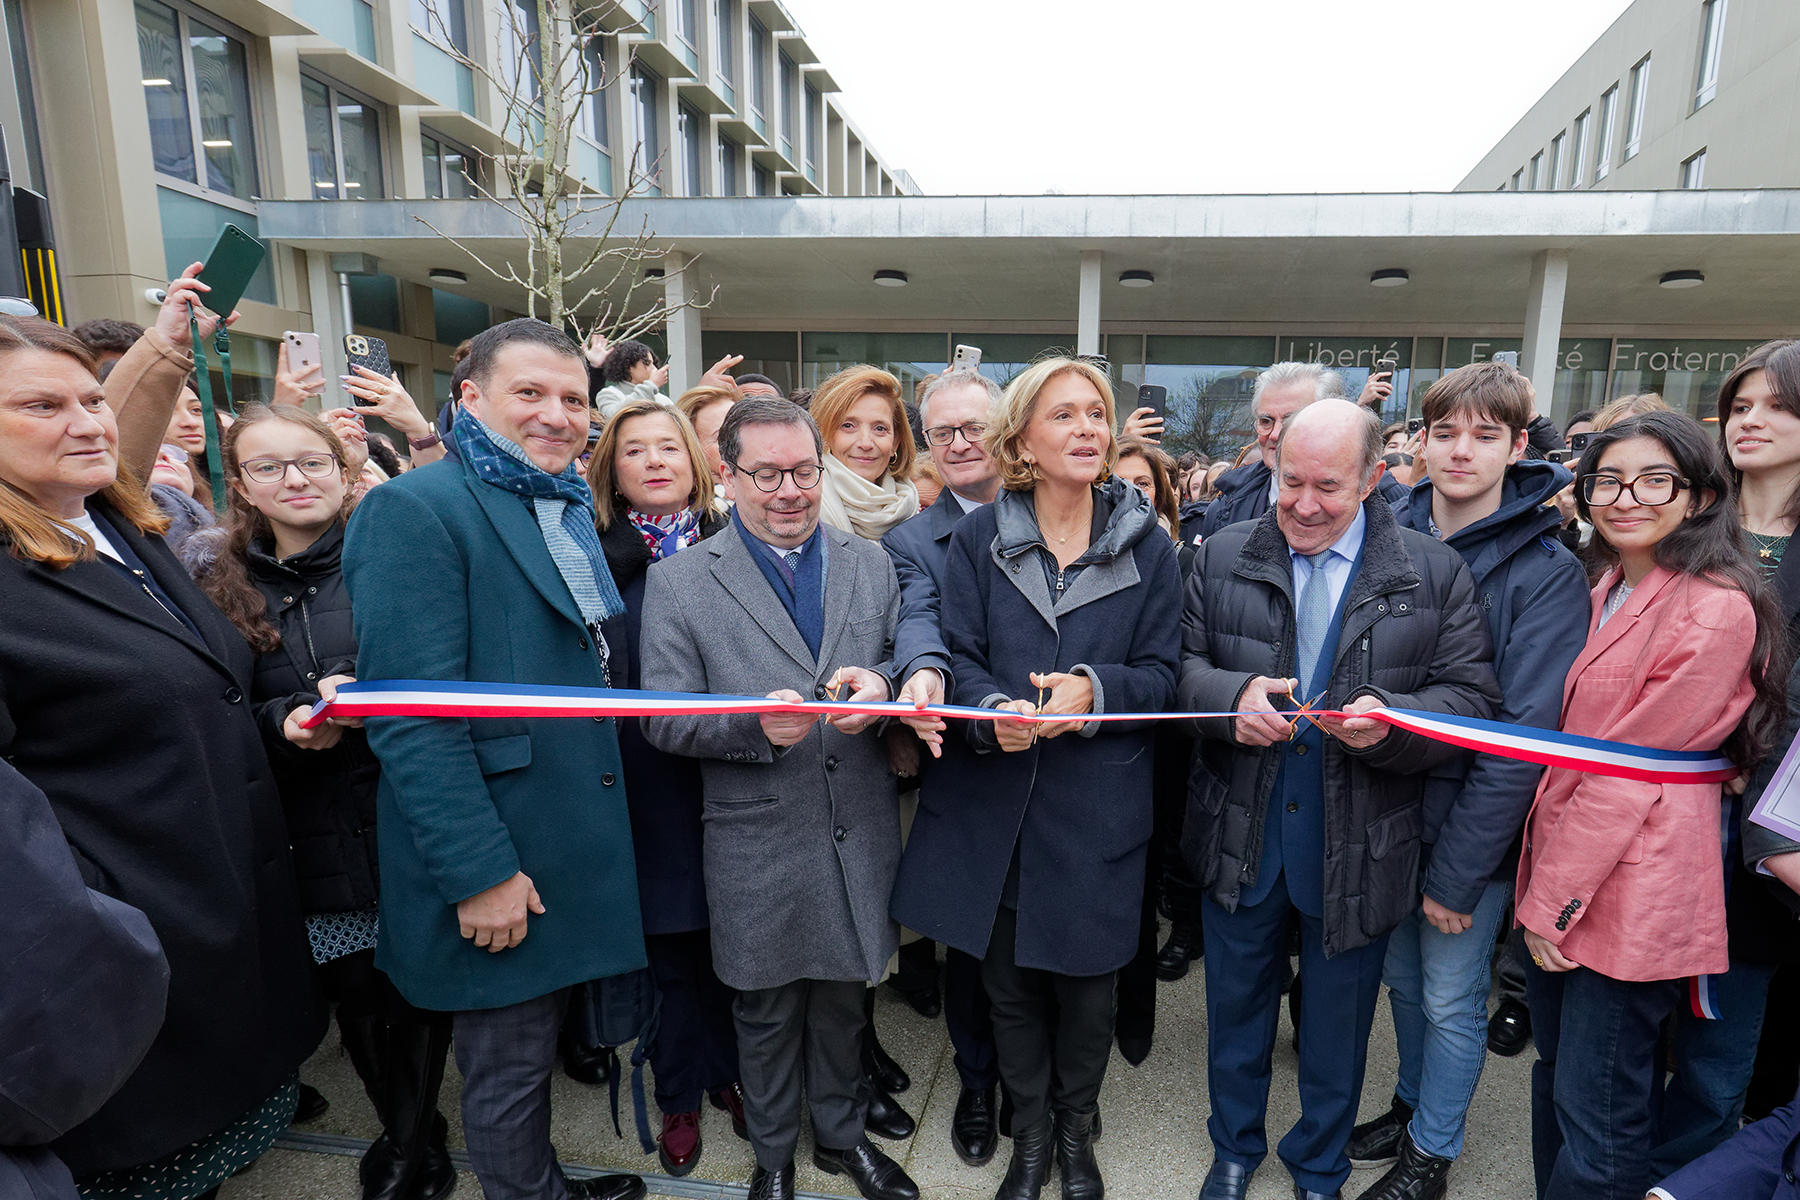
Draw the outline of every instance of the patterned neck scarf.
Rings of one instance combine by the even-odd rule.
[[[591,492],[574,464],[555,476],[535,465],[521,447],[490,429],[467,412],[451,427],[451,435],[464,462],[486,483],[530,499],[548,551],[587,624],[596,630],[604,621],[625,611],[599,542]]]
[[[632,524],[644,539],[649,549],[652,563],[675,553],[699,540],[700,533],[698,517],[691,509],[683,509],[673,514],[658,516],[643,513],[634,508],[628,510],[627,515]]]

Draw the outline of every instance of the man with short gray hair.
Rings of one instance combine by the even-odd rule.
[[[1259,458],[1221,476],[1217,483],[1220,494],[1208,508],[1200,526],[1200,537],[1207,537],[1236,522],[1259,519],[1273,503],[1278,489],[1274,477],[1278,449],[1285,420],[1300,409],[1326,398],[1342,398],[1345,383],[1339,373],[1314,362],[1280,361],[1259,373],[1254,386],[1252,407]],[[1403,499],[1409,490],[1391,475],[1383,474],[1380,484],[1383,496],[1392,504]]]
[[[1486,718],[1499,700],[1487,622],[1460,552],[1401,525],[1376,490],[1385,467],[1375,415],[1334,397],[1289,414],[1278,434],[1277,502],[1257,521],[1239,523],[1204,540],[1186,585],[1178,704],[1183,711],[1243,713],[1189,724],[1198,739],[1182,841],[1183,855],[1203,889],[1211,1138],[1216,1156],[1200,1200],[1242,1200],[1267,1151],[1266,1108],[1290,927],[1300,928],[1299,1087],[1303,1113],[1278,1150],[1300,1200],[1335,1198],[1351,1172],[1346,1147],[1355,1121],[1388,936],[1416,904],[1424,777],[1461,751],[1360,714],[1381,706]],[[1297,719],[1285,714],[1308,699],[1347,716]]]

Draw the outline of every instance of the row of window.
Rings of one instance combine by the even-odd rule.
[[[1651,57],[1648,53],[1633,65],[1625,82],[1624,138],[1622,148],[1614,145],[1621,84],[1615,83],[1603,92],[1596,107],[1584,108],[1569,128],[1559,132],[1498,190],[1561,190],[1601,184],[1613,167],[1635,158],[1641,148],[1650,79]],[[1716,97],[1728,0],[1702,0],[1696,79],[1690,112],[1697,111]],[[1702,149],[1682,162],[1678,182],[1681,188],[1703,188],[1706,151]]]

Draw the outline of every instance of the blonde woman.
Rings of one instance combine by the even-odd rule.
[[[920,509],[918,491],[910,481],[917,455],[898,380],[891,373],[863,364],[841,371],[827,379],[814,394],[809,410],[821,432],[826,448],[820,520],[824,523],[875,541]]]

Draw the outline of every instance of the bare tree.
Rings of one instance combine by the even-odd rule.
[[[1172,454],[1178,455],[1189,450],[1200,452],[1215,460],[1231,455],[1254,435],[1250,425],[1250,412],[1255,372],[1251,369],[1189,375],[1174,391],[1171,397],[1163,446]]]
[[[702,300],[695,293],[672,303],[660,285],[647,283],[642,264],[667,255],[645,217],[634,230],[619,228],[627,202],[648,194],[663,161],[640,164],[635,146],[626,176],[629,185],[617,196],[606,196],[586,184],[572,168],[576,131],[593,106],[604,103],[606,91],[629,73],[630,56],[620,72],[610,72],[598,50],[600,35],[621,22],[608,19],[623,11],[617,0],[497,0],[490,16],[499,36],[491,63],[458,49],[435,0],[425,0],[431,26],[451,56],[493,87],[501,99],[501,150],[491,157],[491,180],[471,179],[477,193],[518,220],[523,238],[523,260],[487,256],[420,216],[415,219],[465,252],[494,279],[524,288],[528,315],[559,327],[574,326],[584,337],[598,331],[614,342],[654,330],[683,308],[706,308],[718,289]]]

